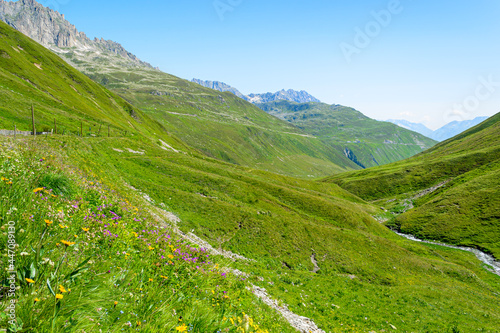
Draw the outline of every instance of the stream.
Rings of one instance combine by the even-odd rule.
[[[500,261],[495,260],[493,256],[487,254],[479,250],[472,248],[457,246],[440,243],[431,241],[423,240],[416,238],[412,235],[400,233],[392,230],[397,234],[406,238],[413,241],[431,244],[437,245],[450,248],[462,250],[470,252],[476,255],[479,260],[488,265],[487,269],[499,276],[500,276]]]

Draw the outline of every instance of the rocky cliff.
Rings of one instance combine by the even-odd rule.
[[[67,54],[69,49],[74,53],[79,54],[74,58],[82,57],[86,54],[94,53],[99,53],[102,58],[108,61],[115,62],[119,61],[121,65],[131,67],[135,66],[153,68],[150,64],[142,61],[126,50],[118,43],[109,40],[99,39],[89,39],[83,32],[79,32],[76,27],[66,20],[63,14],[46,7],[33,0],[21,0],[14,2],[9,2],[0,0],[0,19],[14,28],[48,48],[59,54]],[[64,57],[71,63],[71,57]]]

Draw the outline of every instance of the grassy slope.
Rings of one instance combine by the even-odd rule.
[[[77,61],[72,51],[63,55],[71,62],[76,63],[80,70],[96,81],[100,82],[126,99],[152,117],[160,122],[170,131],[190,145],[209,156],[228,162],[283,174],[304,178],[312,178],[359,168],[344,156],[341,150],[329,148],[318,139],[308,135],[290,124],[269,115],[253,105],[229,93],[222,93],[156,70],[141,68],[120,68],[110,65],[103,65],[97,72],[93,61]]]
[[[107,136],[107,127],[110,126],[110,136],[123,136],[127,130],[128,135],[138,135],[149,140],[162,139],[175,147],[189,148],[170,134],[158,123],[152,120],[120,97],[104,88],[67,64],[51,52],[0,21],[0,92],[2,96],[2,103],[0,107],[0,128],[13,130],[15,125],[20,131],[31,131],[31,105],[35,107],[36,130],[40,132],[54,130],[54,118],[57,122],[58,133],[79,134],[82,121],[84,135],[92,134],[97,135],[101,126],[100,136]]]
[[[329,105],[322,103],[306,103],[302,104],[286,101],[279,101],[257,105],[264,110],[281,119],[286,120],[308,133],[318,137],[326,144],[339,150],[350,149],[354,154],[360,164],[366,167],[371,167],[386,164],[407,158],[419,153],[423,150],[433,146],[436,142],[424,136],[389,123],[374,120],[351,108],[338,105]]]
[[[54,155],[55,164],[72,169],[77,168],[93,180],[110,186],[121,196],[131,201],[140,202],[136,193],[129,188],[129,184],[151,196],[157,205],[175,213],[182,219],[178,226],[185,231],[192,230],[212,244],[252,258],[257,262],[239,263],[238,267],[251,275],[251,280],[268,288],[274,296],[284,299],[296,313],[310,316],[328,331],[361,331],[390,329],[389,323],[403,330],[444,332],[454,327],[468,331],[481,329],[492,332],[499,326],[500,288],[498,277],[491,274],[470,254],[410,242],[393,234],[370,217],[376,209],[334,184],[310,182],[238,166],[192,153],[185,146],[186,154],[161,149],[148,130],[143,136],[138,130],[133,137],[80,137],[64,135],[36,139],[34,144],[29,137],[21,140],[33,146],[32,155],[27,155],[27,160]],[[2,166],[2,176],[14,182],[13,187],[26,180],[27,188],[36,184],[36,179],[21,176],[30,172],[29,161],[23,172]],[[30,210],[17,212],[20,227],[35,235],[40,233],[24,217],[36,209],[31,205]],[[2,201],[2,219],[6,219],[11,205],[24,191],[20,186],[17,194],[9,195],[9,201]],[[71,220],[72,228],[64,237],[71,236],[71,232],[85,225],[83,211]],[[34,308],[31,296],[22,296],[23,314],[27,319]],[[36,47],[19,35],[6,29],[3,35],[10,34],[26,49]],[[112,256],[109,260],[98,262],[99,268],[114,266],[123,267],[123,262]],[[113,292],[105,287],[95,302],[111,301]],[[193,302],[198,299],[207,302],[187,287],[180,291]],[[209,327],[218,323],[202,318],[185,308],[191,318],[198,319]],[[130,116],[117,114],[112,118],[117,125],[128,123]],[[17,103],[30,96],[30,90],[19,89]],[[173,318],[159,317],[146,313],[152,326],[158,317],[167,324]],[[159,301],[155,298],[148,299],[139,307],[144,310]],[[311,257],[314,253],[321,270],[314,275]],[[69,92],[68,83],[55,74],[54,80]],[[255,312],[267,322],[272,322],[271,311],[267,317],[255,307]],[[111,288],[118,281],[108,278],[102,284]],[[1,165],[12,163],[17,159],[8,159],[4,154]],[[28,79],[32,81],[41,79],[35,70]],[[144,155],[129,152],[127,148],[144,151]],[[11,69],[2,66],[2,74],[8,76]],[[1,110],[9,110],[2,99]],[[51,316],[41,316],[44,321],[50,321]],[[457,307],[465,296],[467,303]],[[29,249],[29,238],[22,248]],[[64,64],[58,63],[67,71],[71,71]],[[136,228],[130,216],[130,227]],[[75,302],[68,310],[77,309]],[[172,297],[166,289],[164,297]],[[144,115],[142,124],[149,122]],[[6,139],[8,147],[14,144]],[[10,186],[6,180],[1,186]],[[48,294],[45,286],[39,288]],[[66,107],[63,99],[60,108]],[[130,267],[133,273],[139,268]],[[148,266],[147,261],[138,266]],[[54,70],[47,64],[46,70]],[[42,214],[36,220],[43,221]],[[40,208],[39,214],[47,211]],[[86,307],[95,305],[91,301]],[[92,199],[85,196],[85,202]]]
[[[411,233],[423,238],[441,240],[452,243],[477,247],[500,257],[499,216],[498,211],[500,194],[499,190],[500,143],[498,139],[500,132],[500,113],[479,125],[455,137],[444,142],[421,154],[410,159],[385,166],[329,178],[328,181],[337,183],[344,188],[368,200],[379,200],[380,204],[386,205],[384,199],[396,197],[408,197],[420,191],[445,181],[451,181],[436,191],[414,201],[417,208],[397,217],[392,224],[404,232]]]
[[[139,148],[134,140],[129,138],[101,139],[92,138],[83,140],[73,137],[55,137],[44,140],[48,146],[57,147],[64,141],[64,159],[95,175],[105,183],[129,184],[150,196],[157,206],[173,212],[182,220],[177,225],[185,232],[192,231],[215,246],[238,253],[257,261],[238,263],[236,267],[250,274],[251,281],[270,290],[272,295],[288,303],[294,312],[312,317],[325,331],[350,332],[390,329],[389,323],[405,331],[451,332],[453,327],[466,331],[481,329],[492,332],[500,323],[500,318],[495,310],[500,304],[500,279],[485,270],[472,254],[407,241],[389,231],[370,217],[375,211],[372,207],[334,185],[309,182],[249,169],[206,158],[195,158],[162,150],[153,145],[142,145],[146,155],[116,152],[112,149]],[[310,258],[314,254],[321,269],[317,274],[312,273],[313,265]],[[122,184],[120,191],[125,194],[131,190]],[[465,296],[468,300],[467,305],[457,306]]]

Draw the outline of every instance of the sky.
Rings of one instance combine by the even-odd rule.
[[[350,106],[377,120],[403,119],[424,124],[433,130],[453,120],[473,119],[478,116],[490,116],[500,111],[500,2],[496,0],[357,0],[146,0],[140,1],[118,0],[39,0],[42,4],[58,11],[87,36],[108,39],[121,43],[128,51],[166,72],[189,80],[193,78],[221,81],[233,86],[245,94],[271,92],[283,89],[305,90],[325,103]]]

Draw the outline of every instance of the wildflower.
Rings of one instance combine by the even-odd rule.
[[[37,188],[32,191],[35,193],[45,190],[44,189],[44,188]]]
[[[62,243],[67,246],[71,246],[75,244],[75,242],[71,242],[63,240],[61,240],[61,244]]]
[[[29,283],[35,283],[35,281],[31,279],[27,278],[24,279]]]
[[[187,328],[188,329],[185,323],[180,326],[176,327],[176,330],[179,332],[187,332]]]
[[[171,254],[167,256],[168,258],[172,259],[175,257]]]
[[[34,299],[34,303],[36,303],[40,301],[40,299],[36,298]]]
[[[153,279],[151,278],[149,278],[149,282],[153,282]]]
[[[64,293],[68,291],[61,285],[59,285],[59,289],[61,293]]]
[[[59,226],[61,229],[68,228],[68,226],[65,226],[61,224],[59,224]]]
[[[77,238],[79,237],[75,234],[74,237]]]
[[[9,185],[12,185],[13,183],[14,182],[10,181],[5,184]]]
[[[87,232],[91,229],[87,228],[83,228],[81,229],[85,232]]]
[[[56,299],[62,299],[63,297],[63,295],[61,294],[56,294]]]
[[[51,225],[51,224],[54,222],[46,219],[44,220],[45,222],[47,227]]]
[[[27,256],[30,254],[26,252],[21,252],[20,255],[23,256]]]
[[[150,246],[148,246],[149,251],[150,250],[153,250],[154,248]]]
[[[141,326],[141,322],[137,321],[136,324],[137,322],[137,326]]]
[[[116,307],[118,303],[117,301],[114,301],[114,307]]]

